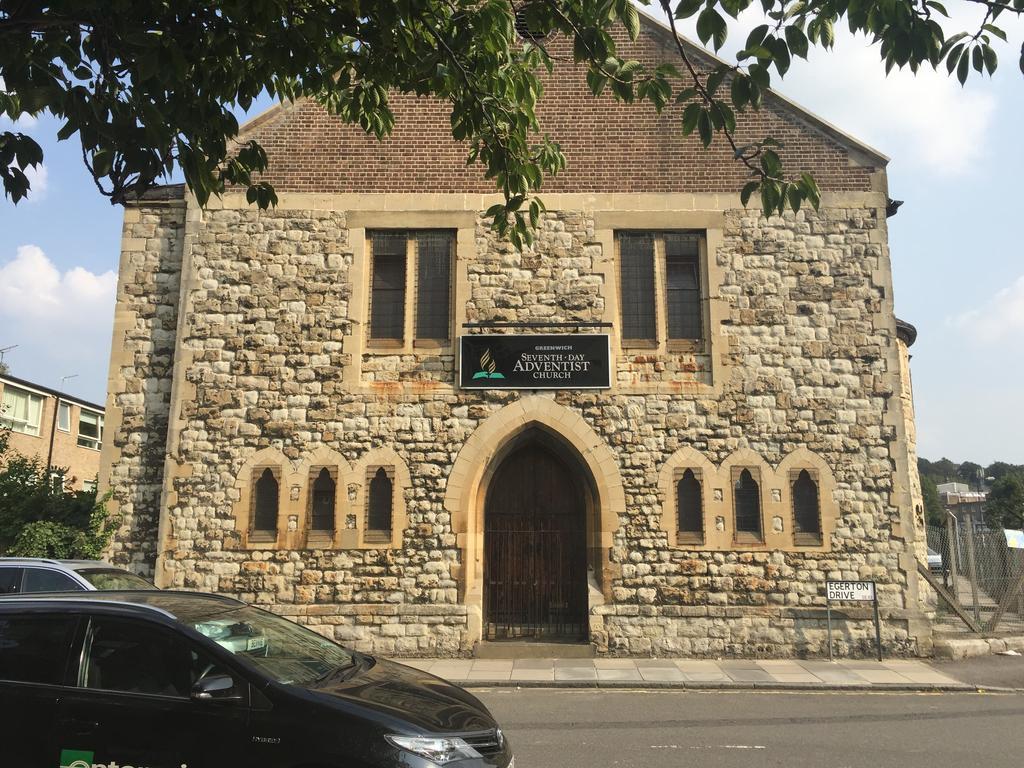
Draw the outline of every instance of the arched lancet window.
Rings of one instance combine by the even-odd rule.
[[[335,512],[336,484],[327,468],[322,468],[312,486],[310,518],[310,530],[320,532],[333,532],[335,525]]]
[[[253,519],[253,531],[276,533],[277,526],[279,503],[279,484],[271,468],[267,468],[262,471],[255,485]]]
[[[393,495],[393,483],[385,469],[381,467],[374,474],[369,485],[365,539],[373,541],[383,541],[390,540],[392,531]]]
[[[806,537],[812,537],[816,540],[820,537],[821,531],[819,496],[818,486],[814,479],[808,471],[805,469],[800,471],[792,487],[794,522],[794,531],[798,536],[802,534]]]
[[[759,486],[749,469],[743,469],[735,481],[734,490],[735,519],[737,536],[749,540],[753,538],[760,540],[762,536],[761,508]]]
[[[683,537],[691,540],[701,537],[704,531],[703,516],[702,490],[700,481],[692,469],[687,469],[677,483],[676,492],[677,514],[677,530]]]

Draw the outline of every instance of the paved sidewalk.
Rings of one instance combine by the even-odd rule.
[[[891,690],[966,690],[974,687],[945,674],[924,661],[895,659],[879,662],[872,660],[749,660],[631,659],[528,659],[506,660],[476,659],[406,659],[397,661],[427,671],[465,687],[513,686],[530,687],[566,687],[820,689]]]

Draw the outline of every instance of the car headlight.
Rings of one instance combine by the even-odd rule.
[[[455,737],[413,737],[393,735],[388,735],[384,737],[392,744],[401,749],[425,758],[437,764],[441,765],[458,760],[482,757],[479,753],[462,739]]]

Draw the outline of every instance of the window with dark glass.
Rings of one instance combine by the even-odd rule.
[[[406,276],[407,238],[405,232],[379,232],[372,235],[372,277],[370,331],[370,339],[400,341],[404,339],[404,315],[406,298]]]
[[[367,514],[365,539],[372,541],[385,541],[390,540],[392,531],[393,499],[393,483],[385,469],[381,467],[376,470],[370,482],[369,488]]]
[[[23,581],[22,592],[27,593],[68,591],[82,591],[82,586],[68,576],[57,571],[41,568],[26,568]]]
[[[266,468],[259,472],[258,478],[255,484],[254,495],[253,529],[257,532],[269,533],[276,532],[277,526],[279,503],[279,485],[272,469]]]
[[[734,489],[735,520],[737,537],[749,539],[753,538],[760,540],[762,535],[761,508],[759,486],[749,469],[742,469],[735,480]]]
[[[371,268],[370,339],[378,341],[404,342],[406,331],[407,308],[411,302],[412,333],[416,340],[448,341],[451,336],[451,280],[455,233],[447,230],[422,230],[414,231],[396,230],[375,232],[370,235]],[[413,291],[406,285],[410,259],[415,282]]]
[[[51,615],[36,613],[6,613],[0,617],[0,680],[57,685],[64,682],[65,671],[78,618],[71,615]]]
[[[656,328],[654,255],[655,238],[652,233],[624,233],[619,236],[620,256],[620,294],[622,324],[621,335],[624,340],[634,340],[653,341],[657,339]]]
[[[696,340],[702,338],[702,321],[700,266],[700,238],[695,234],[665,234],[666,272],[666,299],[669,339]]]
[[[419,232],[415,234],[417,273],[415,338],[419,339],[448,340],[451,334],[450,304],[453,237],[450,232]]]
[[[792,485],[792,491],[794,522],[794,530],[798,543],[802,539],[816,541],[820,540],[821,530],[819,495],[818,485],[808,471],[804,469],[800,471]]]
[[[702,537],[704,529],[703,518],[702,490],[700,480],[692,469],[686,469],[677,484],[677,530],[682,538],[691,540]]]
[[[226,673],[213,659],[183,639],[161,629],[129,620],[98,617],[92,620],[83,671],[84,687],[112,691],[185,698],[189,696],[193,686],[202,676]]]
[[[333,532],[335,525],[334,521],[336,493],[336,484],[327,468],[322,468],[313,483],[311,504],[310,527],[312,531],[323,532]]]
[[[12,594],[20,592],[21,588],[23,569],[19,567],[0,567],[0,595],[7,594]]]

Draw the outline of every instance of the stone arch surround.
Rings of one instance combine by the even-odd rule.
[[[594,508],[588,516],[588,561],[592,574],[590,594],[591,609],[600,604],[610,595],[613,565],[610,560],[610,549],[626,509],[625,493],[617,459],[611,449],[578,412],[541,396],[528,396],[501,408],[484,421],[465,442],[454,463],[446,486],[445,503],[461,555],[461,563],[457,577],[461,599],[468,609],[467,643],[470,647],[481,638],[483,618],[483,527],[484,504],[488,481],[509,448],[526,431],[539,429],[568,448],[589,475]]]

